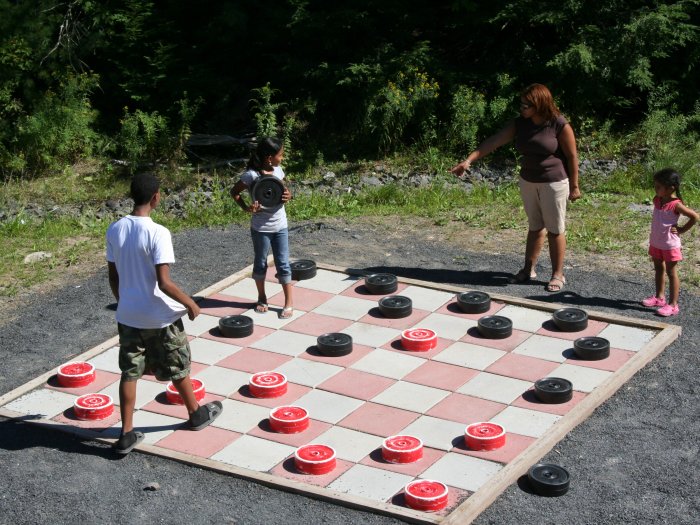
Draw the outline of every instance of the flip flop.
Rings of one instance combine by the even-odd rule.
[[[267,303],[260,301],[258,301],[255,306],[254,311],[257,313],[261,313],[259,314],[266,313],[269,309],[269,307]]]
[[[288,319],[292,317],[293,315],[293,307],[284,307],[279,314],[279,318],[282,319]]]
[[[131,452],[137,445],[143,441],[145,437],[142,432],[133,430],[122,435],[114,444],[114,448],[115,452],[121,455],[125,455]]]
[[[196,431],[204,429],[208,426],[220,415],[223,410],[223,404],[219,401],[214,401],[199,407],[189,418],[190,430]]]
[[[508,278],[508,282],[511,284],[522,284],[536,278],[537,274],[531,271],[530,276],[527,275],[524,269],[521,269],[515,274]]]
[[[548,283],[545,287],[545,290],[550,293],[554,292],[558,292],[562,290],[566,282],[565,278],[552,277]],[[555,281],[559,282],[561,284],[557,284]]]

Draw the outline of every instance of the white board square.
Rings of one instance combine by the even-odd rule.
[[[457,392],[468,395],[502,403],[509,404],[525,392],[532,387],[533,383],[509,377],[493,374],[486,372],[481,372],[476,376],[459,388]]]
[[[621,325],[614,325],[610,324],[597,335],[608,340],[611,347],[636,352],[642,349],[656,335],[656,331]]]
[[[248,299],[252,302],[257,302],[258,294],[255,282],[252,278],[245,278],[230,286],[220,291],[219,293],[244,299]],[[271,297],[281,292],[283,287],[278,283],[267,281],[265,283],[265,289],[267,297]]]
[[[549,375],[553,377],[559,377],[569,380],[573,385],[574,390],[582,392],[590,392],[614,374],[612,372],[603,370],[595,369],[591,367],[578,366],[565,363],[553,370]]]
[[[381,437],[341,427],[334,426],[313,440],[314,442],[324,444],[330,446],[335,449],[337,457],[343,459],[357,463],[376,449],[382,446],[383,438]]]
[[[552,319],[552,313],[513,305],[507,305],[496,313],[496,315],[508,318],[512,321],[514,329],[531,332],[535,332],[541,328],[543,323]]]
[[[295,452],[295,448],[287,445],[247,435],[244,435],[212,456],[211,459],[247,469],[257,471],[264,472],[269,470]]]
[[[297,282],[294,286],[320,291],[337,294],[342,292],[357,282],[359,278],[355,276],[351,276],[337,272],[333,272],[322,269],[317,269],[317,273],[315,277]]]
[[[396,379],[400,379],[425,363],[425,359],[409,355],[400,354],[379,348],[377,348],[352,365],[351,368],[374,374]]]
[[[367,314],[373,308],[377,306],[377,302],[364,299],[339,295],[331,298],[313,310],[314,313],[324,315],[338,317],[356,321]]]
[[[317,338],[313,336],[299,333],[281,330],[273,332],[250,345],[251,347],[276,353],[295,357],[303,353],[311,346],[315,346],[317,342]]]
[[[491,419],[491,422],[496,423],[504,427],[507,432],[512,432],[518,434],[537,438],[542,436],[562,417],[557,415],[518,407],[508,406],[501,412]]]
[[[342,331],[353,338],[353,342],[359,344],[367,346],[376,347],[382,346],[400,335],[401,331],[396,329],[366,323],[356,322]]]
[[[72,407],[77,396],[54,390],[48,389],[40,389],[29,393],[14,400],[3,407],[22,414],[33,416],[37,416],[44,419],[49,419],[64,412],[68,408]]]
[[[242,347],[208,339],[200,338],[196,338],[189,342],[191,353],[191,357],[192,361],[209,365],[214,364],[231,355],[241,350]]]
[[[457,341],[466,335],[469,329],[477,326],[477,321],[470,319],[462,318],[451,315],[436,313],[432,313],[420,321],[414,328],[421,328],[433,330],[439,338],[447,339]]]
[[[290,382],[311,387],[315,387],[344,369],[343,367],[328,364],[321,362],[295,358],[283,364],[274,370],[285,375]]]
[[[410,285],[401,291],[398,295],[409,297],[412,301],[413,308],[421,310],[434,311],[453,299],[455,294],[453,293]]]
[[[199,314],[194,320],[190,320],[187,316],[183,316],[182,319],[186,335],[198,336],[208,332],[212,329],[218,327],[220,318],[219,317],[203,314]]]
[[[114,373],[121,375],[121,371],[119,367],[118,359],[120,350],[119,346],[115,346],[89,360],[88,362],[94,365],[97,369]]]
[[[564,352],[573,347],[573,342],[558,338],[539,335],[532,335],[513,350],[513,353],[541,359],[558,362],[564,362],[566,359]]]
[[[259,423],[269,417],[270,409],[266,407],[229,399],[222,400],[223,410],[219,416],[212,424],[212,426],[226,429],[241,433],[245,433],[257,427]]]
[[[312,390],[294,402],[295,405],[305,408],[309,413],[310,418],[334,424],[342,419],[355,410],[364,403],[363,401],[345,396],[319,390]]]
[[[433,358],[436,361],[452,364],[460,366],[479,370],[483,370],[492,364],[507,352],[495,349],[458,341],[448,347]]]
[[[427,469],[421,476],[424,479],[434,479],[439,480],[445,484],[473,492],[476,491],[483,485],[493,476],[501,470],[502,466],[498,463],[493,462],[457,453],[448,453],[441,458]]]
[[[372,402],[420,413],[426,412],[441,400],[447,396],[450,392],[443,390],[426,386],[402,381],[398,381],[372,399]]]
[[[401,490],[414,477],[359,464],[354,466],[331,483],[328,488],[341,492],[363,497],[376,501],[386,501]]]
[[[401,431],[401,434],[415,436],[421,439],[425,446],[432,448],[448,451],[454,447],[455,439],[463,440],[466,424],[442,419],[429,416],[421,416]]]
[[[248,384],[251,374],[244,372],[227,368],[214,366],[210,366],[191,376],[203,382],[206,392],[227,397],[236,392],[243,386]]]

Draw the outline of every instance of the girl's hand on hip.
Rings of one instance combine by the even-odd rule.
[[[292,195],[290,191],[286,186],[285,188],[281,198],[283,204],[284,203],[288,202],[292,199]]]
[[[258,201],[254,201],[249,207],[249,211],[252,213],[256,213],[260,211],[261,210],[261,206],[259,202]]]

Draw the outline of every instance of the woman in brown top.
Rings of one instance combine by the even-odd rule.
[[[524,267],[509,279],[511,283],[522,283],[536,277],[536,264],[543,246],[546,232],[552,266],[552,275],[545,289],[550,292],[560,291],[566,282],[563,269],[566,244],[565,229],[566,199],[573,201],[581,197],[578,181],[578,159],[574,131],[559,111],[548,88],[541,84],[531,84],[520,93],[520,116],[510,122],[501,130],[484,141],[462,162],[452,168],[451,172],[458,176],[469,170],[472,162],[485,156],[500,147],[512,141],[521,156],[519,187],[529,225],[527,238]]]

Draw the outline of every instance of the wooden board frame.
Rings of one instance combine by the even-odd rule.
[[[657,330],[657,334],[619,369],[590,393],[552,426],[545,435],[535,441],[447,515],[435,515],[372,500],[297,481],[247,469],[144,443],[137,445],[139,451],[260,483],[272,487],[359,509],[396,517],[412,523],[451,525],[467,525],[486,509],[505,489],[523,475],[575,427],[591,415],[594,410],[610,397],[628,380],[680,336],[681,326],[655,321],[636,319],[613,314],[586,310],[589,319],[611,322],[620,325]],[[104,438],[97,432],[48,420],[39,420],[7,409],[3,406],[46,383],[56,370],[51,370],[0,397],[0,416],[70,433],[86,439],[109,443],[114,440]],[[561,304],[549,303],[497,294],[489,294],[492,299],[507,304],[550,312],[565,307]],[[251,275],[252,265],[200,291],[195,296],[205,297],[218,292]],[[415,279],[398,277],[398,282],[457,294],[469,290],[461,286],[428,282]],[[118,336],[115,336],[75,357],[74,360],[87,360],[118,344]],[[317,268],[359,277],[370,274],[364,270],[317,263]]]

